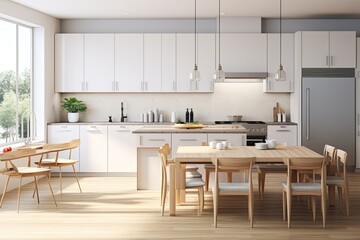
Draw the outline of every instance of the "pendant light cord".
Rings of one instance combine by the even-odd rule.
[[[197,36],[196,32],[197,34],[196,27],[197,23],[196,19],[197,21],[196,17],[197,19],[196,12],[196,6],[197,0],[195,0],[195,65],[197,65]]]
[[[280,0],[280,65],[282,65],[282,48],[281,50],[282,46],[282,0]]]
[[[220,31],[221,33],[220,25],[221,27],[220,16],[221,12],[220,11],[220,0],[219,1],[219,10],[218,8],[219,12],[219,13],[218,17],[219,15],[218,23],[219,27],[218,25],[219,30],[219,34],[218,38],[219,44],[219,67],[220,65]]]

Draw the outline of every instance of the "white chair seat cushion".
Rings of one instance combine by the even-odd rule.
[[[202,178],[202,176],[199,172],[195,171],[197,172],[186,172],[186,178]]]
[[[205,185],[204,181],[200,178],[190,178],[186,179],[186,188],[188,188],[201,187]]]
[[[327,176],[326,183],[329,185],[340,185],[344,184],[344,179],[340,177],[332,176]]]
[[[246,192],[249,191],[249,184],[247,183],[234,183],[220,182],[219,185],[219,192],[224,191],[242,192]]]
[[[59,157],[57,162],[59,165],[64,164],[69,165],[74,164],[78,162],[78,160],[69,159],[65,159],[60,158]],[[41,165],[45,166],[47,165],[51,165],[55,164],[55,159],[43,159]],[[36,160],[35,164],[39,164],[38,160],[37,162]]]
[[[321,191],[321,184],[319,183],[291,183],[291,190],[295,192],[296,191]],[[287,183],[282,183],[283,188],[287,189]]]
[[[39,173],[43,173],[51,171],[51,170],[46,168],[30,167],[18,167],[18,172],[21,174],[26,174]]]

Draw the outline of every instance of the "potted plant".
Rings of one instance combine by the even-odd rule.
[[[81,101],[76,98],[64,98],[64,100],[60,102],[62,103],[61,107],[66,110],[68,111],[68,121],[71,122],[78,122],[79,120],[79,112],[82,112],[86,110],[87,108],[87,107],[83,101]]]

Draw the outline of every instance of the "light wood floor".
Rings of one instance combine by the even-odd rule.
[[[254,175],[255,203],[254,216],[255,220],[253,229],[249,228],[249,223],[247,219],[247,201],[240,197],[230,197],[220,198],[220,207],[217,230],[212,227],[213,217],[211,192],[206,193],[205,211],[201,217],[196,217],[196,195],[192,192],[188,195],[187,204],[177,207],[177,217],[160,216],[160,200],[158,191],[136,191],[136,177],[84,177],[80,179],[84,193],[80,194],[73,178],[65,178],[63,197],[59,195],[57,178],[53,178],[52,183],[58,202],[59,208],[55,207],[45,181],[40,182],[40,205],[32,198],[33,184],[27,184],[22,193],[20,213],[16,213],[17,190],[13,190],[6,195],[5,201],[0,213],[0,239],[147,239],[251,239],[360,239],[360,174],[350,174],[350,217],[346,216],[345,211],[341,211],[338,206],[328,209],[327,216],[327,229],[322,228],[319,199],[318,204],[317,222],[311,222],[312,215],[307,209],[306,201],[295,199],[293,207],[292,228],[288,230],[286,222],[282,221],[282,212],[280,182],[285,180],[285,175],[270,174],[267,178],[264,201],[258,198],[257,191],[257,183]]]

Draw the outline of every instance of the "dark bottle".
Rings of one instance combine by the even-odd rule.
[[[187,107],[185,117],[185,122],[189,122],[189,112]]]
[[[190,122],[194,122],[194,115],[193,110],[191,107],[190,116]]]

